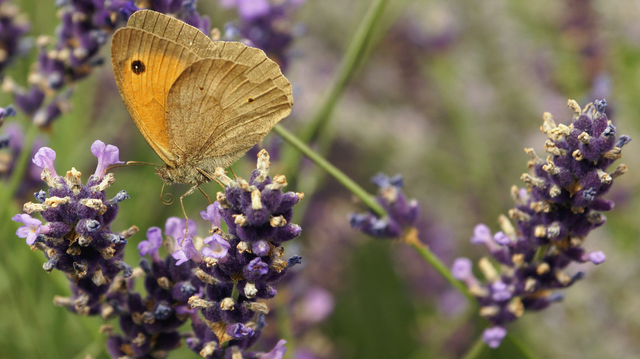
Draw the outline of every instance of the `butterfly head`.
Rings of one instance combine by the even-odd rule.
[[[167,184],[172,184],[176,183],[193,185],[198,184],[202,184],[210,181],[198,171],[195,166],[184,166],[172,167],[167,166],[155,169],[157,175],[161,180]]]

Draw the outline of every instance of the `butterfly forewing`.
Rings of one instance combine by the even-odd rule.
[[[167,39],[161,38],[145,31],[132,28],[125,28],[117,31],[114,35],[112,45],[112,60],[116,81],[124,103],[138,128],[145,139],[164,162],[171,166],[175,164],[175,155],[170,152],[165,122],[165,103],[167,95],[171,87],[180,74],[192,63],[200,58],[187,48]]]
[[[160,37],[168,39],[188,48],[201,58],[206,58],[211,57],[215,54],[214,44],[211,39],[199,30],[179,20],[154,11],[146,10],[142,10],[136,12],[131,15],[127,23],[127,27],[137,28],[151,33]]]

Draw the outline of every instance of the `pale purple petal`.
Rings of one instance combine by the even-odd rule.
[[[101,140],[96,140],[91,147],[91,151],[98,159],[98,164],[96,169],[95,176],[102,178],[106,169],[113,164],[122,163],[124,162],[119,161],[119,150],[116,146],[110,145],[105,145]]]
[[[172,253],[172,257],[178,262],[176,262],[176,266],[178,266],[185,262],[189,260],[189,258],[182,248],[179,249]]]
[[[55,151],[48,147],[41,147],[35,155],[32,160],[35,165],[43,169],[48,169],[53,177],[57,177],[58,176],[53,165],[53,161],[55,160],[56,156]]]
[[[467,258],[457,258],[452,266],[451,272],[454,277],[459,280],[464,280],[468,278],[472,273],[472,261]]]
[[[320,287],[314,287],[306,292],[301,302],[301,317],[306,321],[310,323],[316,323],[325,319],[333,311],[334,305],[334,298],[330,292]]]
[[[483,333],[483,341],[491,348],[497,348],[506,335],[506,328],[495,326],[497,327],[487,328]]]
[[[498,280],[491,285],[492,293],[492,299],[498,302],[500,301],[504,301],[510,299],[512,296],[511,292],[506,284],[500,280]]]
[[[287,348],[283,346],[287,342],[283,339],[279,341],[278,342],[274,348],[270,352],[262,354],[259,359],[282,359],[287,350]]]
[[[588,254],[588,260],[592,262],[593,264],[597,265],[602,263],[606,260],[606,256],[604,252],[600,251],[595,251],[597,252],[592,252]]]
[[[491,238],[491,234],[490,230],[487,225],[482,224],[478,224],[474,229],[474,234],[472,238],[471,236],[471,243],[474,244],[482,244],[490,242]]]
[[[238,12],[241,19],[245,21],[250,21],[268,14],[270,9],[270,5],[268,0],[238,0]]]
[[[200,213],[202,218],[206,220],[211,222],[212,227],[220,227],[221,225],[222,216],[220,212],[220,206],[218,202],[215,202],[207,207],[206,211],[201,211]]]
[[[230,248],[230,244],[219,235],[217,234],[212,235],[214,236],[210,236],[204,239],[204,243],[209,245],[209,248],[203,248],[203,254],[212,258],[221,259],[227,256],[229,248]]]
[[[18,228],[15,234],[20,238],[26,238],[26,243],[29,245],[33,245],[35,242],[39,234],[46,234],[50,232],[50,227],[43,225],[41,221],[33,218],[27,214],[18,214],[14,216],[13,215],[12,220],[24,224],[24,225]]]
[[[41,225],[43,223],[41,221],[32,217],[28,214],[17,214],[16,215],[12,217],[12,220],[23,224],[30,227],[37,226]]]
[[[511,241],[511,240],[504,232],[500,231],[496,233],[493,238],[495,242],[501,245],[508,245]]]
[[[146,256],[144,255],[155,253],[161,247],[162,243],[162,235],[160,227],[152,227],[148,229],[146,234],[147,240],[142,241],[138,244],[137,248],[139,251],[140,256]]]
[[[38,236],[37,230],[33,230],[31,231],[30,231],[26,238],[26,242],[28,245],[32,245],[35,243]]]
[[[165,232],[164,230],[165,235],[169,236],[175,239],[179,237],[181,238],[184,232],[185,227],[184,226],[184,219],[177,217],[170,217],[166,220],[165,227]]]
[[[172,253],[173,258],[177,260],[176,265],[180,265],[190,259],[197,263],[202,262],[202,258],[200,253],[195,247],[192,240],[192,234],[188,233],[182,244],[181,248],[176,251]]]

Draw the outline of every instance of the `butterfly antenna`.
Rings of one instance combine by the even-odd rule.
[[[171,205],[174,201],[174,196],[170,193],[163,194],[164,186],[165,188],[165,183],[163,183],[161,190],[160,196],[161,202],[165,205]],[[166,200],[165,197],[165,196],[168,196]]]
[[[162,167],[162,165],[152,163],[136,161],[127,161],[126,163],[120,164],[114,164],[108,167],[105,171],[105,173],[110,170],[116,168],[121,167],[138,166],[149,165],[153,166]]]
[[[209,204],[212,204],[212,202],[208,195],[203,191],[201,187],[198,187],[198,190],[204,195],[207,200],[208,200]]]

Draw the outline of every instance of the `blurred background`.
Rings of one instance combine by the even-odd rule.
[[[630,167],[628,175],[620,177],[607,197],[617,203],[606,224],[587,237],[586,249],[605,251],[608,260],[600,266],[572,266],[571,271],[586,270],[586,278],[565,292],[565,300],[540,313],[526,313],[507,330],[540,358],[640,358],[640,273],[638,236],[640,229],[639,175],[640,100],[640,1],[541,0],[537,1],[389,0],[372,34],[370,45],[333,111],[323,137],[316,146],[331,162],[372,193],[377,190],[369,179],[378,172],[404,175],[406,195],[421,203],[420,237],[448,266],[460,255],[475,261],[489,252],[468,242],[477,223],[484,223],[497,232],[497,218],[513,206],[509,190],[526,170],[525,147],[532,147],[541,155],[546,136],[539,131],[544,111],[553,113],[556,123],[570,124],[573,113],[565,103],[570,97],[582,105],[606,97],[608,114],[619,133],[635,138],[624,150],[621,162]],[[485,326],[469,309],[466,300],[405,244],[372,239],[350,228],[347,214],[364,209],[342,186],[309,162],[303,162],[288,190],[306,193],[305,201],[297,208],[296,219],[304,234],[287,248],[287,253],[303,255],[303,264],[279,288],[262,342],[267,350],[283,335],[289,340],[287,358],[457,358],[466,354]],[[79,317],[53,305],[53,297],[70,295],[63,273],[43,271],[44,254],[32,251],[14,233],[18,226],[6,217],[0,246],[0,358],[106,358],[105,335],[98,333],[102,318]],[[285,26],[294,38],[286,51],[288,66],[285,73],[293,85],[295,104],[292,115],[280,123],[295,133],[302,132],[325,98],[348,46],[372,1],[308,0],[292,10]],[[60,174],[74,167],[83,173],[84,181],[95,170],[96,160],[88,148],[97,139],[120,147],[120,159],[161,163],[131,122],[114,82],[108,45],[101,50],[106,63],[75,87],[70,110],[40,134],[37,146],[47,145],[57,152],[55,167]],[[137,225],[141,232],[130,239],[126,261],[133,266],[140,260],[135,248],[151,225],[163,227],[168,216],[182,216],[179,204],[164,206],[159,199],[161,184],[151,167],[115,168],[116,182],[109,191],[113,195],[124,188],[132,198],[121,204],[114,231]],[[53,35],[58,22],[54,1],[14,0],[32,24],[28,36]],[[225,24],[239,19],[235,9],[223,8],[215,0],[199,1],[198,9],[223,31]],[[272,174],[295,175],[278,166],[280,156],[289,146],[272,133],[260,144],[272,154]],[[36,52],[31,50],[3,71],[23,86]],[[20,212],[23,204],[45,184],[25,178],[20,197],[0,206],[10,206],[10,215]],[[199,212],[207,206],[206,199],[196,193],[185,200],[186,212],[200,224]],[[513,344],[506,340],[498,350],[484,350],[484,358],[519,358]],[[248,177],[256,156],[250,152],[233,167],[237,176]],[[0,133],[24,131],[29,125],[25,117],[8,118]],[[177,197],[188,189],[184,185],[165,188]],[[185,348],[169,357],[197,357]],[[214,196],[220,187],[209,183],[203,190]],[[11,95],[0,94],[0,107],[12,102]],[[11,159],[12,152],[4,149],[0,155]]]

